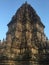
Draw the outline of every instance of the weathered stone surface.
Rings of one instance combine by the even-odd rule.
[[[49,51],[47,50],[49,47],[49,42],[46,36],[45,37],[44,29],[45,27],[41,21],[40,18],[35,11],[32,7],[30,7],[32,6],[27,3],[24,4],[18,9],[16,13],[13,17],[11,21],[8,25],[8,31],[6,35],[6,40],[3,40],[2,44],[0,40],[0,64],[3,65],[38,65],[42,63],[43,65],[44,60],[48,58],[46,57],[49,55],[45,55],[46,53],[49,54]]]

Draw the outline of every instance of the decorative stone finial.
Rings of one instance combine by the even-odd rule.
[[[27,4],[27,1],[25,1],[25,4]]]

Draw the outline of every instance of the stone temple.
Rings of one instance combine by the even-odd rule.
[[[21,5],[23,6],[20,7],[12,18],[12,20],[7,24],[8,28],[8,30],[6,34],[6,40],[3,39],[2,43],[0,40],[0,65],[49,65],[49,41],[44,32],[44,28],[45,28],[44,24],[42,23],[40,18],[37,14],[33,7],[29,4],[27,2]]]

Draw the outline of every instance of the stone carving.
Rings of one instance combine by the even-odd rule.
[[[41,22],[40,18],[37,14],[35,10],[31,7],[32,6],[27,3],[24,3],[17,11],[15,15],[13,16],[11,21],[9,22],[8,27],[8,31],[6,35],[6,40],[3,40],[3,42],[0,41],[0,64],[3,65],[41,65],[39,64],[43,65],[41,64],[45,65],[46,61],[48,64],[48,60],[46,59],[49,59],[49,54],[48,56],[49,52],[49,41],[46,36],[44,32],[44,28],[45,28],[44,24]]]

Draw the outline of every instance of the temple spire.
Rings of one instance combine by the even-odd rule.
[[[27,1],[25,1],[25,4],[27,4]]]

